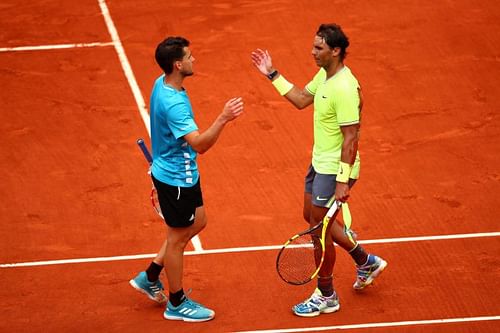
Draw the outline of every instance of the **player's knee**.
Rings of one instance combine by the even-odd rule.
[[[182,228],[171,229],[169,233],[168,232],[167,243],[167,248],[170,249],[174,250],[175,249],[182,250],[186,247],[188,243],[191,238],[191,234],[188,229]]]

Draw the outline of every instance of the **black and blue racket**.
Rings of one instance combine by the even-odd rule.
[[[151,202],[153,207],[158,214],[162,219],[164,219],[158,199],[157,192],[153,184],[150,196]],[[153,160],[152,156],[145,143],[143,139],[139,138],[137,141],[137,143],[145,157],[150,167],[152,166]],[[150,170],[148,173],[150,174]]]

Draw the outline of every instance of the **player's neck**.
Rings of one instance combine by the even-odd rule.
[[[342,61],[338,61],[340,62],[335,62],[331,63],[329,67],[325,69],[327,73],[327,79],[328,79],[332,77],[339,72],[345,67]]]
[[[182,91],[183,89],[183,83],[184,77],[181,75],[176,75],[176,73],[173,73],[169,75],[165,75],[164,82],[166,84],[170,86],[179,91]]]

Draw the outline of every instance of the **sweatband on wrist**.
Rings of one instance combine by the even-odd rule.
[[[293,87],[294,85],[286,80],[283,75],[281,75],[273,81],[272,82],[273,85],[280,94],[282,96],[286,95]]]
[[[352,169],[352,166],[349,164],[342,161],[339,161],[339,166],[338,171],[336,177],[336,181],[339,182],[344,183],[348,183],[350,174]]]

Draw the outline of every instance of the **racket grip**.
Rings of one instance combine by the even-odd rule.
[[[338,200],[334,200],[333,204],[332,205],[326,214],[328,218],[332,218],[333,214],[334,216],[336,212],[342,206],[342,202]]]
[[[151,165],[153,161],[152,157],[143,139],[141,138],[140,137],[137,141],[137,143],[144,155],[149,164]]]

